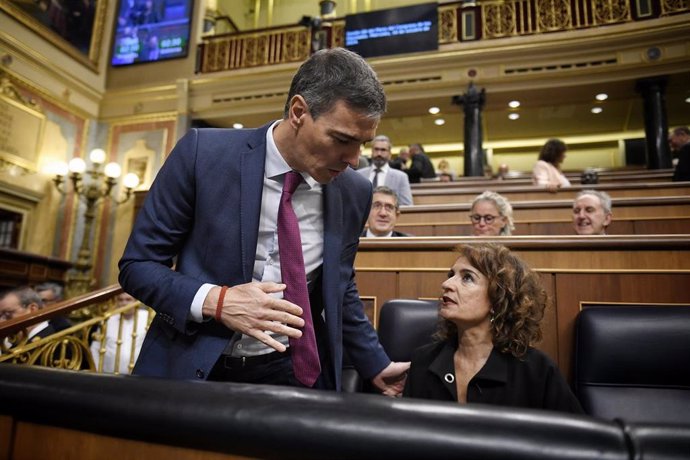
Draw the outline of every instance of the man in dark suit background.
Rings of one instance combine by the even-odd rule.
[[[385,108],[385,94],[374,72],[362,58],[344,49],[319,50],[300,67],[291,84],[284,111],[284,118],[258,129],[236,130],[214,129],[192,129],[176,145],[155,179],[139,214],[120,264],[120,282],[125,290],[156,311],[133,373],[171,378],[297,385],[287,340],[302,337],[302,307],[280,297],[285,288],[281,278],[277,215],[285,175],[299,173],[303,180],[291,197],[298,222],[321,371],[314,387],[340,390],[344,347],[361,376],[372,381],[386,395],[400,394],[409,363],[392,363],[378,342],[376,333],[366,317],[354,281],[353,265],[360,234],[370,210],[371,183],[352,169],[358,162],[361,144],[372,139]]]
[[[397,195],[394,190],[386,186],[379,186],[373,190],[373,200],[371,209],[367,223],[367,229],[362,232],[361,237],[399,237],[412,236],[405,233],[394,230],[400,212]]]
[[[690,129],[687,127],[678,127],[671,131],[669,138],[669,143],[672,150],[676,153],[678,160],[674,170],[673,181],[690,181]]]
[[[421,144],[411,144],[409,147],[409,151],[411,158],[411,164],[409,168],[405,170],[408,176],[410,183],[420,183],[422,178],[427,179],[436,179],[436,172],[430,159],[426,154]]]
[[[33,289],[27,286],[22,286],[6,291],[0,295],[0,322],[6,321],[33,313],[44,308],[44,304],[38,293]],[[62,318],[60,321],[47,320],[36,324],[31,325],[26,328],[27,341],[36,340],[46,337],[66,328],[71,325]]]

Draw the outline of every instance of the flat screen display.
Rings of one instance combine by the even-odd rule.
[[[121,0],[118,11],[111,63],[114,67],[139,63],[152,62],[188,56],[190,31],[193,0]]]
[[[356,14],[346,16],[345,34],[345,47],[364,57],[371,57],[434,50],[438,50],[438,21],[437,2],[418,5]]]

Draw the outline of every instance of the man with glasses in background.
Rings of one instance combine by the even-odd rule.
[[[400,232],[394,230],[400,212],[397,195],[393,190],[385,186],[379,186],[374,189],[373,194],[373,200],[367,224],[368,228],[363,231],[361,236],[366,237],[403,237],[411,235]]]
[[[44,308],[44,303],[36,291],[27,286],[23,286],[7,291],[0,295],[0,323],[24,316],[28,315]],[[53,334],[65,328],[64,323],[60,322],[57,323],[52,320],[47,320],[27,326],[26,331],[29,340],[36,338],[43,338]]]

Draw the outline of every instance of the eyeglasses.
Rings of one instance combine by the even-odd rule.
[[[470,215],[470,220],[471,218],[472,223],[476,224],[480,223],[483,218],[484,222],[488,225],[491,225],[494,221],[496,219],[502,216],[484,215],[472,214],[474,215]]]
[[[377,202],[373,202],[372,207],[375,211],[377,211],[381,210],[381,208],[385,209],[387,212],[391,213],[396,212],[397,209],[395,205],[387,203],[383,203],[376,201]]]
[[[0,322],[7,321],[11,320],[17,316],[21,313],[23,309],[21,308],[17,308],[17,309],[1,311],[0,314]]]

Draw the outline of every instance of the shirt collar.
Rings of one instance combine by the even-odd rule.
[[[367,229],[367,233],[366,236],[369,237],[392,237],[393,231],[390,231],[388,234],[380,236],[373,234],[370,229]]]
[[[47,320],[42,322],[35,325],[29,332],[27,337],[29,340],[36,336],[39,333],[45,329],[49,326],[49,322]]]
[[[387,172],[390,168],[390,167],[387,161],[380,169],[381,169],[381,172]],[[373,162],[373,159],[372,162],[372,171],[374,171],[376,170],[376,166]]]
[[[285,160],[283,156],[278,149],[274,139],[273,132],[274,128],[283,120],[277,120],[268,128],[266,136],[266,148],[265,171],[266,177],[274,180],[282,176],[292,170]],[[312,189],[319,186],[318,182],[312,178],[309,174],[302,172],[299,173],[303,178],[305,183]]]

